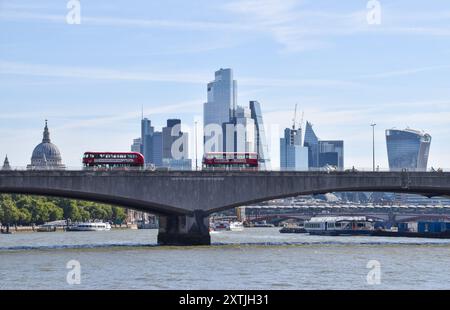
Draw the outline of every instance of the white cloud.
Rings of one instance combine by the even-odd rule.
[[[57,66],[53,65],[33,64],[22,63],[16,62],[0,61],[0,74],[5,75],[35,76],[42,77],[73,78],[92,80],[131,81],[175,82],[180,83],[206,84],[211,78],[211,73],[163,73],[143,71],[135,71],[89,67]],[[297,86],[320,87],[353,86],[357,83],[349,81],[326,79],[280,79],[243,77],[238,79],[241,85],[257,86],[286,87]]]

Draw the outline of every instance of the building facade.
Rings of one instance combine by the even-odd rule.
[[[315,168],[319,168],[319,140],[314,131],[310,122],[307,122],[306,125],[305,129],[304,146],[308,148],[308,162],[309,160],[308,166],[313,169]]]
[[[215,72],[215,80],[209,83],[207,87],[207,101],[204,105],[204,149],[205,153],[214,152],[245,152],[258,154],[259,169],[264,170],[270,169],[270,160],[260,103],[257,101],[250,101],[249,106],[238,106],[237,101],[237,82],[233,78],[233,73],[232,69],[221,69]]]
[[[413,171],[426,171],[427,167],[432,137],[428,134],[420,131],[409,129],[402,130],[392,129],[388,129],[386,132],[386,138],[389,166],[390,170],[398,170],[407,169]]]
[[[232,69],[221,69],[215,72],[215,80],[207,84],[207,101],[204,105],[204,124],[205,128],[212,125],[222,127],[224,124],[229,122],[233,118],[237,103],[237,83],[233,78],[233,73]],[[213,144],[213,149],[208,151],[220,152],[224,150],[223,144],[219,143]],[[211,138],[206,129],[204,140]],[[218,140],[221,141],[225,140],[226,138],[219,134]]]
[[[3,166],[2,165],[2,169],[3,171],[7,171],[11,170],[11,167],[9,161],[8,156],[6,155]]]
[[[163,167],[175,170],[190,170],[192,167],[192,161],[188,157],[188,134],[181,131],[181,120],[177,119],[169,119],[166,126],[162,128],[162,131],[155,131],[149,119],[145,118],[141,120],[141,138],[134,139],[131,147],[131,151],[135,152],[139,150],[144,155],[145,165],[157,168]]]
[[[250,104],[249,104],[251,112],[251,116],[254,121],[255,126],[256,140],[256,151],[258,155],[259,164],[260,170],[271,170],[271,165],[268,146],[267,141],[263,119],[261,107],[259,101],[250,101]]]
[[[27,167],[27,169],[45,169],[56,170],[65,169],[65,166],[62,162],[62,158],[59,150],[57,146],[51,142],[47,121],[45,121],[45,125],[44,129],[42,142],[35,147],[33,151],[31,159],[31,163]]]
[[[133,144],[131,146],[131,151],[134,152],[142,153],[142,140],[141,138],[137,138],[133,140]]]
[[[340,140],[319,140],[319,167],[331,166],[335,167],[339,170],[344,170],[344,142]]]
[[[307,171],[309,166],[308,155],[308,148],[302,145],[302,138],[301,140],[302,130],[300,129],[290,128],[286,128],[284,132],[284,136],[280,140],[280,169],[283,171]]]
[[[308,165],[310,170],[320,169],[324,167],[333,167],[339,170],[344,170],[344,141],[340,140],[320,140],[315,133],[310,122],[307,121],[305,131],[304,146],[308,148],[308,161],[309,161]]]

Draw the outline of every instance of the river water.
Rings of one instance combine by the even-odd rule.
[[[212,234],[213,245],[200,247],[156,247],[157,230],[115,230],[107,232],[77,232],[21,233],[0,236],[0,289],[450,289],[450,240],[403,238],[362,237],[358,236],[340,237],[310,236],[306,234],[280,234],[277,228],[248,228],[241,232],[221,232]],[[73,264],[68,270],[66,264],[72,260],[79,262],[79,281],[67,281],[68,272],[74,272]],[[379,276],[379,281],[367,282],[367,275],[374,272]]]

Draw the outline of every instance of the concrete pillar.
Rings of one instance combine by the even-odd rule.
[[[158,245],[190,246],[195,245],[210,245],[211,241],[209,231],[209,218],[202,210],[197,210],[191,215],[186,215],[180,216],[176,215],[166,216],[160,216],[159,222]]]

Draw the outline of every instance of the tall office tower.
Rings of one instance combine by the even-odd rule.
[[[280,139],[280,169],[282,170],[303,171],[307,171],[309,166],[308,155],[309,157],[308,147],[302,146],[301,141],[301,129],[290,128],[286,128],[284,132],[284,137]]]
[[[308,157],[309,165],[308,163],[309,168],[316,168],[320,167],[319,164],[319,140],[314,131],[310,122],[307,122],[306,125],[305,131],[304,146],[309,148],[308,149]]]
[[[429,156],[429,152],[432,138],[429,134],[419,131],[406,128],[408,129],[402,130],[390,129],[386,131],[386,137],[389,165],[391,171],[406,169],[412,171],[426,171]]]
[[[137,139],[133,139],[133,144],[131,146],[131,152],[135,152],[142,153],[142,139],[140,138],[135,138]]]
[[[173,158],[172,153],[172,146],[175,140],[179,138],[182,134],[181,130],[176,134],[178,135],[172,135],[173,133],[174,128],[177,124],[179,127],[177,128],[181,129],[181,119],[168,119],[167,122],[167,126],[162,128],[163,140],[163,158]]]
[[[145,118],[141,120],[141,141],[142,145],[141,148],[141,152],[144,156],[145,164],[149,164],[153,163],[153,141],[154,127],[150,125],[152,124],[150,120],[146,118]]]
[[[258,155],[259,167],[260,170],[270,170],[271,168],[268,146],[266,138],[264,125],[260,103],[257,101],[250,101],[251,116],[254,121],[256,133],[256,151]]]
[[[160,167],[163,166],[163,136],[162,132],[155,131],[152,137],[152,165],[153,163],[156,167]]]
[[[162,166],[175,170],[190,170],[192,167],[192,160],[188,158],[189,154],[188,143],[188,133],[181,132],[181,120],[177,119],[168,119],[167,122],[167,126],[163,128],[162,133]]]
[[[337,169],[342,170],[344,169],[344,141],[340,140],[335,141],[329,140],[319,140],[319,167],[323,167],[328,165],[337,167]]]
[[[227,151],[234,152],[256,152],[256,146],[255,121],[251,117],[251,112],[249,108],[245,107],[238,106],[234,113],[235,116],[233,122],[233,135],[228,129],[225,135],[227,139],[225,145]],[[233,137],[234,141],[230,141],[229,137]]]
[[[223,124],[230,122],[233,117],[237,102],[237,82],[233,78],[233,73],[232,69],[221,69],[215,72],[215,80],[207,84],[207,101],[204,105],[204,124],[205,128],[209,125],[215,125],[219,128],[222,128]],[[224,146],[219,144],[220,145],[214,145],[209,151],[209,149],[204,152],[217,151],[224,151]],[[205,129],[204,142],[212,138],[212,136]],[[227,139],[221,135],[217,139],[219,142]]]

